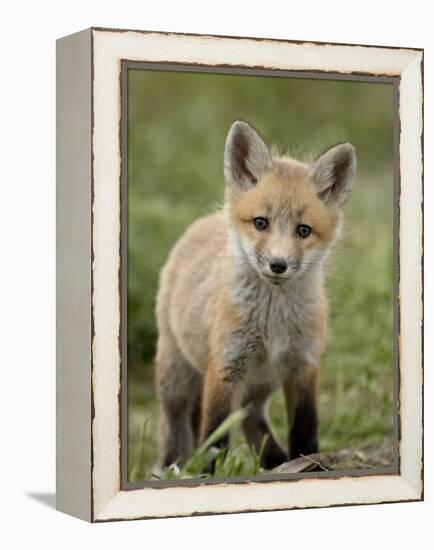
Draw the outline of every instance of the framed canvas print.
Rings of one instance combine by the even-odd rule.
[[[423,282],[423,50],[415,49],[91,28],[57,41],[57,509],[92,522],[421,500],[423,496],[423,366],[422,362]]]

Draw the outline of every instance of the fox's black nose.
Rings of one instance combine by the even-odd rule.
[[[277,274],[281,274],[285,272],[287,268],[287,264],[285,260],[277,258],[276,258],[272,260],[271,260],[269,264],[271,271]]]

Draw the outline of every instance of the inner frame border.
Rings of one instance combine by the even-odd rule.
[[[399,341],[400,328],[399,257],[399,240],[400,218],[399,211],[400,189],[399,142],[400,130],[399,103],[399,88],[401,77],[395,76],[361,73],[348,74],[324,71],[296,71],[232,65],[211,65],[192,63],[134,61],[123,58],[120,63],[120,111],[119,128],[121,165],[120,170],[120,259],[119,275],[120,317],[119,348],[120,352],[120,392],[118,397],[120,422],[120,470],[121,490],[131,491],[145,488],[162,489],[169,487],[195,487],[203,485],[262,483],[281,481],[294,482],[305,479],[356,477],[400,474],[400,441],[401,437],[400,422],[400,364]],[[393,86],[393,283],[393,355],[392,359],[393,377],[393,437],[394,457],[392,466],[365,469],[289,474],[263,474],[259,476],[246,476],[205,479],[197,478],[167,481],[163,480],[133,482],[128,480],[128,348],[127,331],[128,319],[127,315],[128,221],[128,73],[129,69],[154,71],[220,74],[230,74],[240,76],[261,76],[321,80],[356,81],[361,82],[389,84]]]

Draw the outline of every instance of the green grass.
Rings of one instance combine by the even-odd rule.
[[[154,304],[159,272],[173,243],[196,217],[212,211],[222,198],[222,150],[226,132],[234,118],[244,118],[256,126],[267,140],[275,142],[301,156],[344,140],[353,142],[358,152],[359,174],[354,194],[346,207],[346,224],[343,238],[330,258],[327,283],[331,309],[330,336],[322,370],[319,404],[321,449],[327,451],[351,447],[358,448],[390,442],[392,435],[392,354],[393,344],[392,285],[393,273],[392,250],[392,86],[380,84],[155,72],[134,70],[129,75],[128,196],[128,355],[129,427],[128,448],[130,481],[149,478],[156,455],[156,440],[158,433],[158,413],[153,384],[153,359],[156,337]],[[259,473],[257,459],[236,429],[230,453],[217,459],[218,475],[230,476]],[[269,414],[278,438],[285,442],[286,421],[281,391],[271,399]],[[170,477],[199,475],[198,465],[205,450],[187,470],[168,472]]]

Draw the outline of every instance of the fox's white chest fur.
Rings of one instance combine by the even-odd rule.
[[[295,372],[311,361],[311,356],[315,350],[316,343],[307,333],[305,327],[309,320],[315,313],[318,303],[313,281],[311,277],[297,279],[280,286],[273,286],[262,280],[254,273],[245,272],[238,277],[233,293],[233,298],[245,321],[245,325],[230,345],[243,351],[242,356],[245,361],[244,367],[247,381],[269,383],[276,387],[288,374]],[[314,277],[321,277],[319,273]]]

